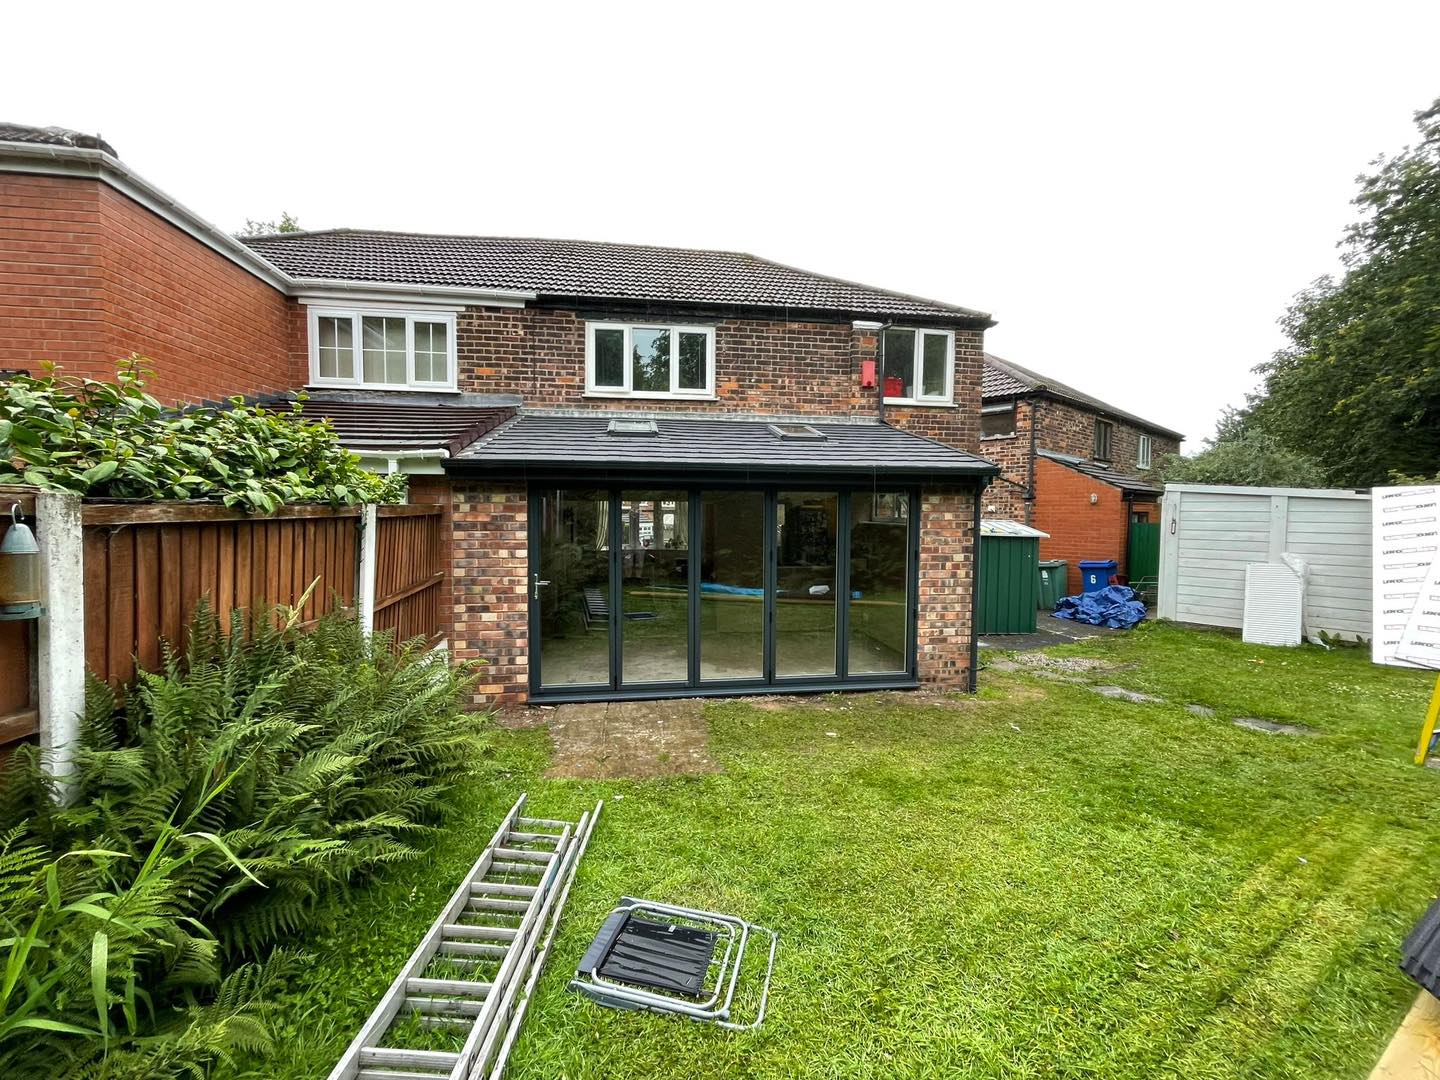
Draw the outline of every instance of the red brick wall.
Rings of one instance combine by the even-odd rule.
[[[973,607],[974,563],[974,494],[970,489],[948,488],[923,489],[920,498],[920,540],[917,673],[921,683],[948,688],[968,688]]]
[[[461,315],[458,327],[460,390],[478,393],[516,393],[530,406],[647,411],[675,410],[856,417],[877,415],[877,391],[861,388],[861,359],[874,356],[875,333],[853,329],[850,322],[735,319],[714,320],[717,399],[710,401],[585,397],[585,320],[573,310],[470,308]],[[887,422],[961,448],[975,450],[979,442],[978,416],[983,330],[955,330],[954,407],[886,407]]]
[[[1020,521],[1026,521],[1026,504],[1024,498],[1024,487],[1029,485],[1030,427],[1034,413],[1033,403],[1025,401],[1015,402],[1015,430],[1013,435],[981,438],[979,454],[1001,467],[1001,476],[1011,483],[996,479],[986,491],[983,498],[984,517]]]
[[[454,624],[450,637],[451,652],[457,659],[485,661],[480,678],[473,691],[473,705],[511,704],[523,701],[528,691],[529,669],[527,499],[524,484],[507,485],[457,480],[453,484],[452,521],[453,602]]]
[[[1122,567],[1128,527],[1127,508],[1119,490],[1048,459],[1040,458],[1037,462],[1037,486],[1041,495],[1035,505],[1033,526],[1051,535],[1039,542],[1041,559],[1064,559],[1069,563],[1067,589],[1069,595],[1080,592],[1079,561],[1113,559]],[[1092,505],[1089,498],[1093,492],[1099,501]]]
[[[102,216],[97,182],[0,173],[0,367],[23,367],[38,373],[41,362],[50,360],[89,374],[98,358],[109,354],[108,292],[99,274]]]
[[[1038,423],[1035,447],[1089,459],[1093,452],[1095,413],[1054,401],[1033,399],[1016,401],[1015,435],[982,439],[979,452],[1002,467],[1002,475],[1023,485],[1032,482],[1029,473],[1030,427]],[[1147,476],[1149,472],[1138,467],[1139,437],[1148,433],[1152,440],[1152,468],[1165,455],[1179,452],[1179,442],[1118,420],[1112,422],[1112,466],[1116,471],[1136,476]],[[996,483],[985,495],[985,516],[1024,521],[1025,509],[1021,489],[1013,484]],[[1040,485],[1035,484],[1037,500],[1046,497]]]
[[[298,383],[291,357],[288,304],[280,292],[104,183],[91,179],[0,174],[0,366],[28,368],[37,373],[43,360],[58,362],[64,374],[112,378],[118,361],[136,351],[148,357],[156,370],[150,390],[166,401],[199,400],[235,394],[285,391]]]
[[[1091,411],[1055,401],[1036,401],[1038,421],[1038,448],[1090,459],[1093,453],[1096,415]],[[1146,476],[1146,471],[1140,469],[1138,463],[1139,436],[1148,433],[1152,440],[1152,465],[1157,464],[1162,456],[1179,452],[1179,441],[1152,433],[1120,420],[1112,420],[1111,465],[1115,471],[1136,476]]]

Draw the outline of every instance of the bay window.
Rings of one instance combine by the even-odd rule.
[[[906,404],[952,404],[953,360],[953,334],[948,331],[891,327],[885,330],[882,345],[884,361],[884,397],[887,402]]]
[[[313,385],[389,389],[454,389],[456,385],[455,314],[450,312],[383,310],[341,310],[309,308],[310,380]]]
[[[603,396],[680,397],[710,398],[714,396],[714,330],[709,327],[683,326],[656,326],[593,322],[587,324],[586,392]]]

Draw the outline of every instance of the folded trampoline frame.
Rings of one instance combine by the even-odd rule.
[[[609,915],[655,916],[668,920],[682,920],[716,934],[717,943],[724,941],[724,948],[715,971],[713,989],[706,1000],[698,1001],[606,978],[599,973],[604,957],[587,971],[580,971],[570,984],[571,988],[607,1006],[624,1009],[638,1009],[679,1015],[700,1022],[709,1022],[731,1031],[747,1031],[759,1028],[764,1020],[778,944],[778,935],[775,931],[727,914],[632,898],[625,896]],[[756,1017],[747,1024],[731,1020],[741,969],[753,938],[769,940],[765,971]]]

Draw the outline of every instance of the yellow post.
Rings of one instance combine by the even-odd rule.
[[[1440,718],[1440,676],[1437,676],[1435,688],[1430,701],[1415,757],[1415,764],[1424,764],[1428,754],[1430,742]]]

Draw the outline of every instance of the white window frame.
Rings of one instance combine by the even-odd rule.
[[[710,326],[671,324],[660,322],[628,322],[586,322],[586,396],[618,398],[716,400],[715,361],[715,328]],[[638,329],[670,331],[671,337],[670,391],[633,391],[633,331]],[[623,385],[618,387],[597,385],[595,340],[597,330],[617,330],[623,332]],[[705,384],[705,389],[689,389],[679,387],[680,370],[679,353],[681,333],[702,334],[706,337]]]
[[[1137,467],[1141,469],[1149,469],[1152,465],[1153,446],[1151,436],[1144,434],[1140,434],[1138,439],[1137,460]]]
[[[921,406],[953,406],[954,380],[954,331],[939,328],[904,325],[886,326],[882,331],[881,346],[883,351],[883,333],[890,331],[913,331],[916,335],[916,345],[912,362],[919,370],[912,371],[911,385],[918,390],[923,386],[923,335],[940,335],[946,339],[945,378],[944,392],[940,395],[928,395],[918,394],[908,397],[884,397],[885,404]],[[882,385],[885,377],[884,365],[882,362],[880,374]]]
[[[383,390],[388,391],[456,391],[458,383],[456,325],[457,311],[421,308],[371,307],[366,306],[342,307],[309,306],[308,317],[309,384],[316,387]],[[366,317],[404,318],[406,326],[406,381],[402,383],[364,382],[362,320]],[[318,320],[329,317],[352,320],[353,377],[348,379],[320,377]],[[447,351],[446,366],[448,378],[442,382],[416,379],[415,358],[415,322],[445,323]]]

